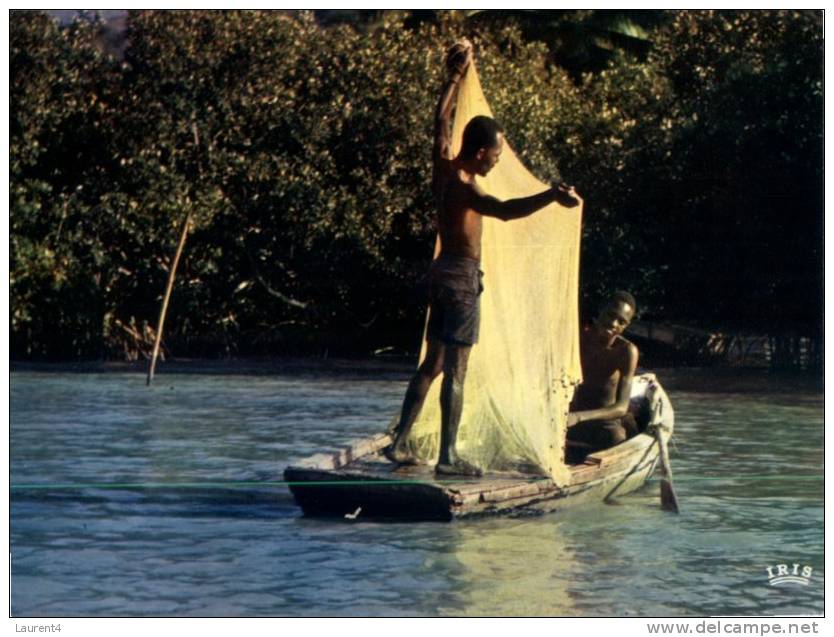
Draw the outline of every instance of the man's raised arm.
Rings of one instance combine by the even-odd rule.
[[[450,48],[447,54],[446,67],[448,77],[443,87],[435,112],[435,133],[433,157],[436,166],[440,160],[452,160],[451,137],[452,115],[460,81],[469,65],[472,59],[472,44],[465,39]]]

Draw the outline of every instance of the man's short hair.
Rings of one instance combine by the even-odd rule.
[[[621,302],[629,305],[632,309],[634,314],[636,314],[637,310],[636,302],[634,296],[628,292],[619,290],[612,294],[611,298],[609,302]]]
[[[498,142],[497,136],[504,131],[497,122],[492,118],[480,115],[472,118],[467,124],[464,130],[461,151],[461,158],[466,160],[473,159],[479,150],[483,148],[490,148],[496,146]]]

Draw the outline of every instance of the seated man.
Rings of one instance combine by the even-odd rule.
[[[584,382],[577,388],[569,413],[567,439],[588,452],[598,451],[615,445],[638,433],[637,426],[632,415],[628,412],[632,382],[638,362],[638,350],[635,345],[621,336],[632,320],[637,308],[632,294],[619,291],[614,293],[592,325],[584,328],[580,337],[580,355]],[[568,454],[569,459],[576,458],[576,454]]]

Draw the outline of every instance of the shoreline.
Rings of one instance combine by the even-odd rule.
[[[408,377],[417,368],[417,360],[405,358],[363,358],[359,359],[299,357],[277,358],[243,358],[222,359],[180,358],[157,362],[156,377],[168,374],[241,375],[264,375],[307,374],[349,376],[353,375],[363,377],[401,375]],[[149,361],[12,361],[10,363],[10,372],[61,373],[91,374],[96,373],[120,373],[147,374]]]
[[[292,357],[286,358],[175,359],[158,363],[156,378],[161,383],[165,375],[262,376],[308,376],[378,380],[407,381],[417,368],[417,360],[404,357],[378,358],[317,358]],[[735,393],[763,393],[824,392],[824,375],[806,371],[776,371],[758,368],[676,366],[661,365],[656,367],[639,367],[638,372],[654,372],[669,391],[693,391],[718,394]],[[71,374],[147,374],[148,361],[60,361],[56,362],[10,361],[10,375],[18,373]]]

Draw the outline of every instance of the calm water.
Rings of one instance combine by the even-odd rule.
[[[710,383],[702,372],[660,372],[677,412],[677,444],[671,455],[684,514],[677,517],[659,510],[656,481],[615,505],[592,505],[564,515],[442,523],[396,524],[305,519],[284,487],[230,488],[224,482],[281,480],[282,469],[293,460],[383,428],[397,408],[406,384],[403,375],[210,375],[165,375],[149,390],[140,374],[89,374],[14,372],[11,378],[11,478],[14,485],[51,483],[124,484],[123,488],[13,489],[11,500],[11,607],[15,616],[558,615],[647,616],[823,613],[823,397],[821,391],[802,381],[778,382],[751,376],[727,376]],[[780,563],[811,565],[814,570],[808,587],[769,587],[765,567]],[[130,485],[165,482],[194,483],[190,488],[150,489]]]

